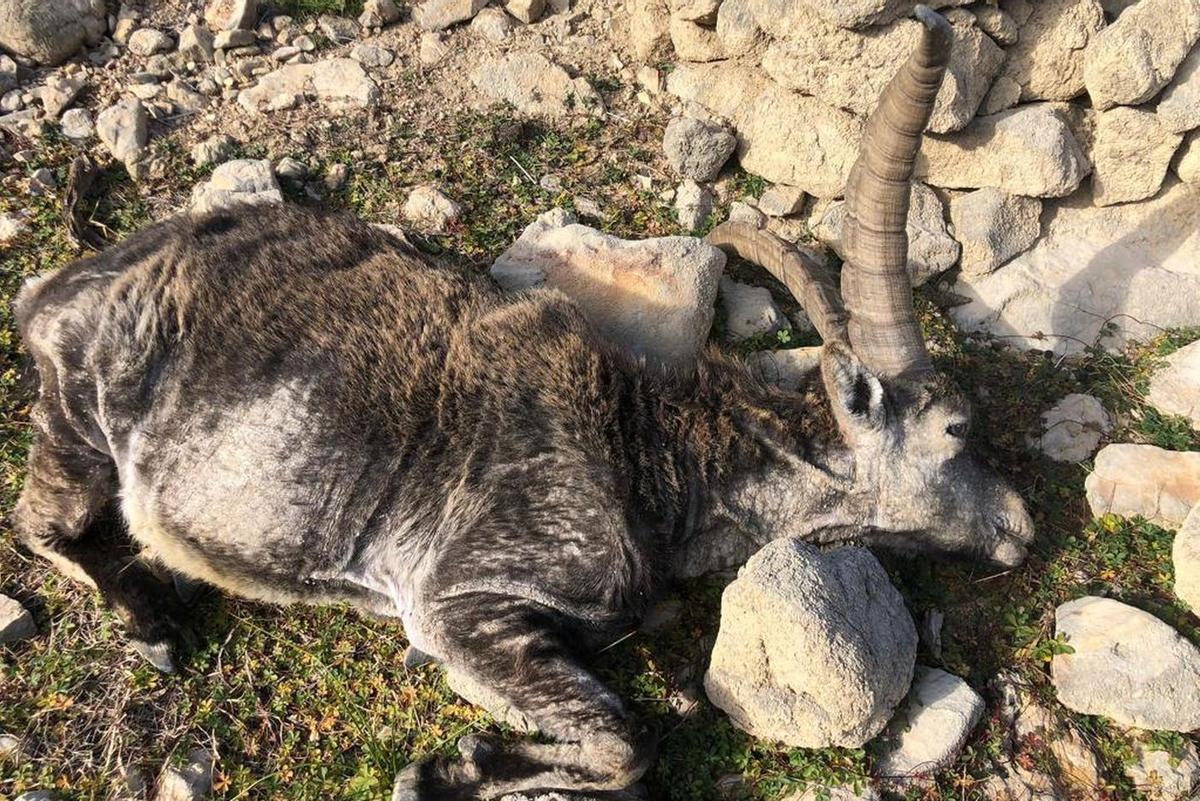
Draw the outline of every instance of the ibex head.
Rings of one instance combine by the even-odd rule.
[[[844,258],[840,290],[824,269],[769,233],[741,224],[727,223],[710,234],[711,242],[748,260],[759,263],[782,281],[809,313],[826,343],[821,373],[837,422],[855,462],[855,492],[867,495],[867,519],[862,520],[869,541],[901,550],[937,551],[984,558],[1007,567],[1021,563],[1034,529],[1019,494],[972,457],[966,445],[971,413],[965,397],[933,369],[913,307],[911,286],[906,267],[908,243],[906,231],[911,177],[916,155],[948,62],[954,33],[945,19],[922,5],[914,12],[925,27],[920,44],[886,89],[867,123],[858,160],[851,171],[845,193],[846,214],[842,237]]]

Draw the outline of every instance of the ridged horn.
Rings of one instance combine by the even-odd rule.
[[[915,159],[948,63],[953,40],[953,30],[945,18],[920,4],[913,12],[924,27],[919,45],[885,89],[876,108],[867,121],[859,156],[851,171],[845,194],[845,220],[842,235],[844,262],[841,281],[842,295],[849,315],[848,332],[852,348],[868,367],[885,377],[918,376],[933,370],[913,307],[911,283],[906,268],[908,245],[906,230],[911,180]]]
[[[847,342],[846,317],[834,274],[827,267],[806,255],[775,235],[744,222],[724,222],[707,235],[706,241],[729,254],[763,267],[786,287],[792,296],[805,310],[824,341]]]

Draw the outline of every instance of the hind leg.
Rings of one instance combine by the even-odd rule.
[[[108,457],[80,441],[66,421],[44,414],[44,406],[35,413],[39,430],[27,464],[27,479],[13,516],[18,537],[33,551],[51,561],[61,572],[96,588],[122,620],[136,650],[161,671],[172,672],[176,669],[179,637],[187,634],[180,624],[183,611],[170,584],[159,579],[139,557],[137,548],[124,530],[114,509],[117,490],[114,466]]]
[[[432,760],[410,766],[396,779],[393,801],[440,801],[498,798],[510,793],[530,790],[621,791],[638,781],[651,762],[653,746],[627,713],[620,699],[575,658],[560,635],[559,622],[528,600],[480,593],[459,597],[437,606],[436,618],[442,625],[441,649],[448,668],[465,672],[475,682],[487,687],[555,742],[503,744],[472,735],[459,740],[460,760]]]

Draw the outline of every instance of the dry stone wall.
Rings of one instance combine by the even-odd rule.
[[[986,0],[933,3],[955,26],[956,45],[916,168],[930,199],[914,204],[909,230],[914,239],[943,224],[958,245],[942,246],[933,260],[919,254],[910,263],[915,285],[937,275],[971,303],[953,312],[962,327],[1013,337],[1015,344],[1073,354],[1094,343],[1115,346],[1163,327],[1200,324],[1200,167],[1200,45],[1200,0]],[[741,167],[806,200],[787,208],[762,208],[768,227],[795,240],[812,236],[836,251],[838,227],[830,218],[857,153],[866,115],[919,36],[919,25],[909,18],[913,3],[902,0],[632,0],[628,7],[628,50],[645,64],[673,63],[665,83],[682,116],[727,124],[737,133],[736,158]]]

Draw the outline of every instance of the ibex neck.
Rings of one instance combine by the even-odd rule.
[[[795,394],[759,387],[738,365],[719,360],[705,363],[692,398],[665,407],[663,423],[676,445],[679,460],[690,464],[685,525],[676,529],[674,573],[679,576],[697,575],[737,566],[768,541],[787,535],[825,542],[849,538],[869,513],[865,499],[854,491],[858,478],[852,458],[839,437],[819,380]]]

